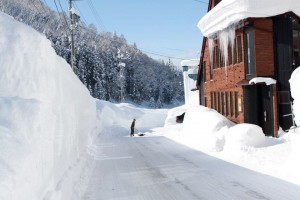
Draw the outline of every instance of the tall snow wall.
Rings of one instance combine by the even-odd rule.
[[[64,200],[69,199],[75,185],[63,183],[67,176],[71,176],[70,170],[79,162],[86,147],[89,139],[94,130],[96,117],[96,107],[94,99],[90,96],[88,91],[72,71],[70,67],[61,57],[57,56],[49,41],[46,37],[27,26],[16,21],[11,17],[0,12],[0,200],[16,200],[25,199],[36,200],[47,199]]]

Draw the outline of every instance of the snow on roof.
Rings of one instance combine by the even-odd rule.
[[[181,66],[197,66],[199,64],[200,60],[198,59],[192,59],[188,60],[182,60],[181,62]]]
[[[284,0],[286,1],[278,0],[227,0],[223,0],[210,11],[200,20],[198,24],[198,28],[202,31],[203,35],[207,37],[216,33],[230,26],[235,24],[244,19],[250,18],[255,18],[275,16],[281,14],[286,13],[291,11],[300,17],[300,0]]]
[[[257,77],[252,79],[248,82],[251,84],[254,83],[254,84],[261,83],[266,83],[266,85],[276,84],[276,80],[275,80],[271,78]]]

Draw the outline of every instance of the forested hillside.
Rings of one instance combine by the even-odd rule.
[[[165,63],[163,61],[159,62],[149,57],[138,49],[135,44],[129,45],[123,35],[119,36],[115,33],[105,32],[98,32],[94,25],[87,25],[80,23],[77,28],[75,37],[76,39],[76,65],[75,72],[80,79],[86,86],[95,98],[102,99],[113,102],[119,102],[121,95],[121,85],[123,80],[124,88],[124,96],[126,101],[132,101],[138,104],[147,102],[149,106],[158,107],[180,101],[183,101],[183,88],[180,83],[182,82],[182,77],[181,73],[177,71],[171,62]],[[0,0],[0,10],[12,16],[16,19],[31,26],[35,29],[44,34],[50,39],[58,55],[64,58],[70,64],[69,38],[68,26],[69,20],[66,13],[59,13],[54,11],[47,7],[43,1],[37,0]],[[125,63],[124,74],[123,78],[120,76],[120,63]]]

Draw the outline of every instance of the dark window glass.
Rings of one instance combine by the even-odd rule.
[[[218,97],[218,112],[221,113],[221,97],[220,92],[217,93]]]
[[[234,95],[233,92],[230,92],[230,115],[233,116],[234,114],[234,103],[233,99]]]
[[[229,114],[229,95],[227,91],[225,94],[225,98],[226,106],[225,115],[228,116]]]
[[[224,98],[224,94],[222,91],[221,96],[221,112],[223,116],[225,113],[225,105]]]
[[[228,47],[228,65],[232,65],[232,48],[230,44]]]
[[[238,106],[238,92],[235,92],[235,117],[238,117],[239,112],[238,109],[239,111]]]
[[[210,104],[211,102],[211,108],[214,108],[213,103],[213,92],[210,93],[210,99],[211,97],[210,101],[211,99]]]
[[[215,91],[214,94],[214,99],[213,97],[214,101],[214,105],[213,109],[217,110],[217,95]]]
[[[238,61],[239,63],[243,61],[242,56],[242,41],[241,36],[238,36],[237,39],[237,46],[238,50],[237,48],[238,54]]]
[[[204,60],[203,64],[202,68],[203,66],[203,81],[206,82],[206,63]]]
[[[237,56],[236,45],[237,47],[236,42],[236,38],[234,42],[234,47],[232,48],[233,50],[233,64],[236,64],[237,62]]]

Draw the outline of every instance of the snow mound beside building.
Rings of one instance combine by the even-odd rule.
[[[265,140],[265,136],[262,130],[262,128],[256,125],[252,124],[248,124],[244,123],[245,124],[238,124],[232,127],[228,130],[228,132],[225,137],[226,138],[225,149],[229,149],[233,147],[235,148],[250,147],[260,147],[264,144]]]
[[[298,126],[300,125],[300,92],[299,88],[300,84],[300,67],[299,67],[292,73],[290,81],[291,90],[291,94],[294,100],[293,105],[294,112],[295,116],[295,121]]]

